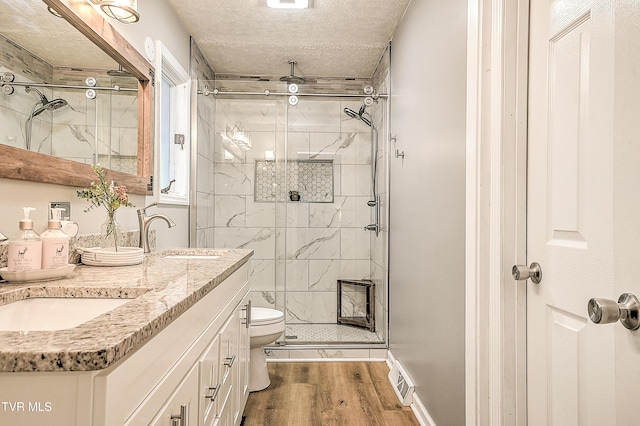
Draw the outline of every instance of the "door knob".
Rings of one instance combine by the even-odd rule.
[[[627,329],[634,330],[640,328],[640,303],[635,295],[628,293],[623,293],[619,298],[617,303],[609,299],[593,298],[588,301],[588,311],[591,321],[597,324],[603,324],[615,322],[619,320]]]
[[[542,274],[541,266],[536,262],[532,262],[528,268],[526,265],[514,265],[512,268],[512,275],[515,281],[525,280],[530,278],[533,283],[538,284],[541,282]]]

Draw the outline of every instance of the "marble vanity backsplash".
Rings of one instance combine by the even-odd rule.
[[[69,263],[74,264],[80,263],[80,253],[75,249],[78,247],[82,248],[97,247],[100,245],[100,234],[87,234],[85,235],[79,235],[70,239]],[[139,247],[139,231],[127,231],[122,233],[123,238],[123,242],[122,246],[127,247]],[[8,263],[8,246],[5,244],[0,245],[0,268],[6,267]],[[156,230],[149,230],[149,242],[152,252],[155,248],[156,244]]]

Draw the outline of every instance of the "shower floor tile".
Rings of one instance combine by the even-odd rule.
[[[377,334],[366,329],[348,325],[336,324],[288,324],[285,331],[286,341],[288,345],[304,344],[333,343],[384,343],[384,340],[380,338]]]

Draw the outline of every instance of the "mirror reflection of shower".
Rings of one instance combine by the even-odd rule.
[[[377,165],[378,147],[378,133],[377,129],[373,123],[373,118],[370,113],[365,110],[376,101],[371,97],[366,97],[363,104],[357,112],[350,108],[344,108],[344,112],[352,119],[358,119],[367,125],[371,128],[371,184],[372,200],[368,201],[367,205],[371,207],[375,207],[375,223],[364,226],[364,229],[368,231],[374,231],[378,235],[380,231],[380,204],[376,186]]]
[[[67,101],[61,98],[54,99],[49,101],[45,95],[38,90],[27,85],[24,92],[29,93],[34,92],[38,95],[39,99],[33,106],[30,114],[25,123],[25,135],[26,149],[31,150],[32,129],[33,119],[45,111],[54,111],[68,105]]]

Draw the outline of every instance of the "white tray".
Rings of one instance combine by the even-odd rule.
[[[91,248],[76,248],[81,254],[81,260],[83,264],[93,266],[125,266],[134,265],[142,263],[143,257],[143,249],[138,247],[118,247],[117,253],[114,248],[106,248],[95,247]]]
[[[16,271],[8,271],[7,268],[0,268],[0,276],[7,281],[12,282],[42,281],[61,279],[71,274],[77,265],[73,264],[69,264],[63,267],[52,269],[45,269],[26,271],[14,272]]]

